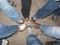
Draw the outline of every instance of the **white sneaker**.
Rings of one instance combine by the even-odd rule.
[[[20,30],[21,31],[22,31],[26,28],[26,24],[22,24],[19,26]]]
[[[1,45],[8,45],[8,41],[4,39],[3,38],[2,43]]]
[[[27,31],[28,35],[33,34],[35,34],[35,32],[34,32],[32,27],[28,26],[27,29]]]
[[[23,24],[24,22],[22,19],[18,22],[16,23],[20,24]]]

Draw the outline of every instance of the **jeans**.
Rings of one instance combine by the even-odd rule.
[[[0,0],[0,7],[5,14],[13,21],[18,22],[22,19],[21,18],[18,13],[16,9],[9,4],[7,0]]]
[[[3,24],[0,24],[0,39],[1,39],[9,37],[16,32],[19,28],[17,25],[8,26]]]
[[[60,16],[60,7],[58,10],[54,12],[54,14],[56,17]]]
[[[52,26],[46,25],[42,25],[39,27],[42,32],[47,36],[58,39],[60,39],[60,27],[58,26]]]
[[[27,36],[26,41],[27,39],[27,45],[42,45],[41,41],[33,34],[29,34],[31,35]]]
[[[57,11],[57,10],[59,7],[60,2],[56,2],[55,0],[50,0],[40,9],[39,9],[34,17],[36,17],[38,19],[42,19],[48,16],[49,16],[56,11]],[[57,13],[58,15],[58,12]]]

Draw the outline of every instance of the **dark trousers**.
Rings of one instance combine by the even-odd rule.
[[[21,0],[22,6],[21,11],[24,18],[28,17],[29,18],[30,11],[31,7],[31,0]]]

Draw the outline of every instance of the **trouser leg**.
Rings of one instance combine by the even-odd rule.
[[[43,34],[45,35],[53,38],[60,39],[60,26],[56,26],[46,25],[42,25],[39,27]]]
[[[19,14],[16,9],[9,4],[7,0],[1,0],[0,3],[0,7],[5,14],[13,21],[18,22],[21,20],[21,16],[20,18]]]
[[[51,15],[54,11],[58,9],[59,7],[60,2],[56,2],[55,0],[49,0],[42,8],[38,10],[35,16],[38,20],[39,19],[41,18],[41,19]]]
[[[54,12],[54,14],[56,17],[60,16],[60,8]]]
[[[9,26],[2,24],[0,24],[0,39],[9,37],[17,31],[18,31],[19,27],[16,25]]]
[[[22,6],[22,7],[21,11],[24,18],[29,18],[31,6],[31,0],[21,0]]]
[[[33,34],[29,34],[31,35],[27,36],[26,41],[27,39],[27,45],[42,45],[41,41]]]

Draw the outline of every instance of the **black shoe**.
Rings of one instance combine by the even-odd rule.
[[[31,18],[32,22],[36,22],[36,18]]]

